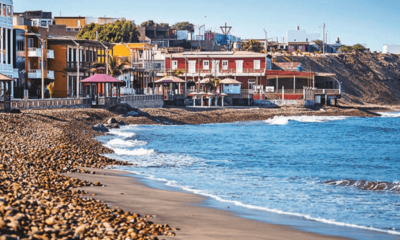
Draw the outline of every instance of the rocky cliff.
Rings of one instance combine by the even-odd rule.
[[[297,62],[301,62],[304,69],[310,69],[316,72],[327,72],[336,74],[339,81],[343,82],[342,87],[343,94],[342,97],[342,103],[355,104],[381,104],[396,105],[400,104],[400,56],[392,54],[355,53],[348,53],[348,54],[304,56],[278,57],[277,61],[287,61],[288,57],[292,61]]]

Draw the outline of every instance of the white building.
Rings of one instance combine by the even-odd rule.
[[[13,38],[13,0],[0,0],[1,11],[0,16],[0,28],[1,34],[0,47],[2,50],[0,56],[0,73],[13,78],[13,45],[14,47]]]
[[[384,44],[383,47],[383,53],[389,53],[396,54],[400,54],[400,45],[390,44],[392,45]]]
[[[286,32],[286,36],[287,42],[312,42],[319,39],[320,35],[320,34],[315,33],[313,34],[309,34],[304,30],[300,30],[300,28],[301,27],[297,26],[296,30],[287,30]]]

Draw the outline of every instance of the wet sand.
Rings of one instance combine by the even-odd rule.
[[[246,239],[249,240],[269,239],[279,240],[289,239],[308,240],[317,240],[347,239],[333,236],[328,236],[306,232],[289,228],[289,227],[265,223],[237,217],[232,212],[199,206],[206,198],[194,194],[170,191],[151,188],[146,186],[133,177],[125,176],[131,173],[115,170],[99,170],[95,169],[96,173],[95,175],[73,173],[67,175],[69,176],[93,182],[99,181],[106,186],[101,188],[91,187],[86,187],[82,188],[91,194],[95,193],[97,198],[112,206],[118,206],[127,211],[138,211],[139,208],[141,212],[156,214],[154,221],[161,223],[167,223],[173,228],[180,228],[176,232],[177,235],[172,239],[209,240],[221,239],[240,240]]]

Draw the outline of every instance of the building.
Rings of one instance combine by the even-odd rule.
[[[91,75],[91,68],[94,63],[106,63],[106,47],[110,50],[109,54],[112,56],[113,44],[103,43],[96,41],[71,39],[63,37],[48,38],[48,49],[54,51],[55,56],[54,59],[49,62],[49,68],[54,71],[55,81],[55,87],[53,97],[61,98],[76,96],[77,94],[77,88],[78,70],[79,72],[79,79],[81,80]],[[79,87],[79,96],[87,96],[89,90],[87,86],[80,84]],[[108,90],[107,86],[103,85],[99,92],[103,93]]]
[[[16,47],[14,50],[15,57],[12,62],[17,70],[18,77],[14,84],[15,98],[22,98],[26,97],[33,98],[41,98],[42,94],[42,78],[44,82],[44,86],[48,85],[51,81],[54,81],[54,71],[49,69],[48,63],[52,59],[54,59],[54,51],[48,49],[48,34],[48,27],[31,27],[24,25],[15,25],[13,34],[14,36],[14,43]],[[43,69],[41,68],[43,63]],[[46,88],[44,88],[45,92]]]
[[[165,59],[161,49],[159,49],[155,46],[144,43],[129,43],[125,44],[116,44],[113,49],[114,57],[117,57],[124,61],[130,62],[131,69],[124,71],[122,75],[117,78],[120,80],[126,82],[125,87],[120,90],[124,94],[151,94],[152,83],[154,82],[155,73],[164,71],[165,65]]]
[[[381,53],[389,53],[396,54],[400,54],[400,45],[390,44],[392,45],[386,44],[384,44],[383,47],[383,52]]]
[[[54,24],[53,21],[51,12],[37,11],[26,11],[24,12],[15,12],[14,15],[17,18],[14,18],[14,25],[25,25],[31,27],[47,27]]]
[[[188,52],[173,54],[165,54],[165,71],[158,73],[159,77],[177,69],[181,69],[185,71],[185,74],[181,74],[180,78],[187,78],[187,81],[196,82],[200,81],[210,75],[216,76],[218,78],[225,78],[230,77],[234,78],[242,83],[242,88],[247,89],[253,89],[253,86],[262,79],[265,79],[266,55],[261,53],[234,51],[222,51],[218,52]]]
[[[2,49],[2,53],[0,56],[0,73],[6,76],[11,78],[15,77],[14,73],[13,64],[14,53],[13,49],[14,47],[13,40],[14,42],[13,31],[13,0],[0,0],[0,19],[1,19],[0,23],[1,33],[0,48]],[[4,93],[5,86],[2,85],[0,95],[3,95]],[[13,96],[13,82],[11,82],[11,92]],[[1,82],[0,84],[5,84],[5,82]]]
[[[76,17],[70,16],[72,17],[54,17],[55,26],[56,25],[65,25],[66,27],[66,31],[70,33],[78,34],[83,26],[84,26],[89,23],[86,21],[86,17],[82,17],[80,16]]]
[[[170,41],[173,40],[177,40],[177,35],[174,34],[174,30],[169,27],[168,24],[162,24],[161,26],[159,25],[142,27],[138,27],[138,28],[140,35],[139,40],[141,43],[145,43],[154,45],[158,45],[160,47],[169,47],[170,45]]]

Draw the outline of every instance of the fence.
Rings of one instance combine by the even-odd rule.
[[[14,100],[10,102],[10,107],[13,108],[27,109],[36,108],[51,108],[72,107],[90,107],[91,102],[89,98],[69,99],[58,99],[54,98],[56,99],[40,99],[18,100]],[[1,105],[0,108],[1,110]]]

